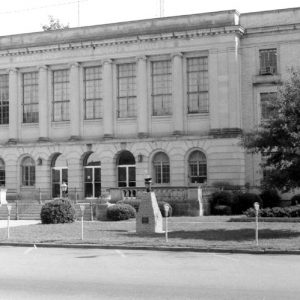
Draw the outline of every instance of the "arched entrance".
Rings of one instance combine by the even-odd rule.
[[[132,153],[128,151],[122,151],[119,156],[117,162],[118,182],[118,187],[135,187],[136,185],[136,172],[135,159]]]
[[[61,186],[64,181],[68,186],[68,166],[66,158],[62,155],[58,153],[53,158],[51,162],[52,188],[52,198],[60,198],[63,196],[62,193]]]
[[[95,153],[89,153],[85,158],[83,161],[84,173],[84,194],[85,198],[96,198],[100,197],[101,193],[101,164],[100,160]]]

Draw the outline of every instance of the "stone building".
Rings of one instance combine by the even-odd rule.
[[[300,8],[240,14],[234,10],[136,21],[0,37],[0,184],[6,187],[9,194],[19,194],[22,199],[32,199],[40,192],[45,200],[61,196],[61,182],[67,182],[70,197],[87,198],[99,197],[102,188],[127,188],[142,187],[145,175],[152,174],[154,186],[170,190],[191,187],[206,182],[210,185],[218,181],[225,181],[237,185],[258,185],[262,176],[259,167],[259,158],[246,155],[244,149],[240,147],[240,133],[253,127],[268,115],[265,103],[270,100],[287,73],[287,67],[300,65]]]

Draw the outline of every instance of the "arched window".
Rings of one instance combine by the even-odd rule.
[[[0,186],[5,186],[5,164],[3,160],[1,158],[0,160]]]
[[[100,197],[101,193],[101,163],[99,159],[95,153],[91,153],[85,158],[83,162],[84,168],[84,188],[85,198],[95,198]]]
[[[153,159],[154,181],[154,183],[159,184],[165,184],[170,183],[170,167],[169,160],[168,156],[164,153],[162,152],[156,153]]]
[[[35,164],[34,160],[30,157],[25,157],[22,161],[21,165],[22,181],[22,185],[25,186],[34,186],[35,184]]]
[[[200,151],[194,151],[190,154],[188,162],[189,166],[189,175],[190,183],[203,183],[208,180],[207,179],[207,162],[206,157],[204,153]]]
[[[136,174],[135,159],[132,153],[128,151],[122,151],[119,156],[118,161],[117,159],[118,177],[118,187],[135,187],[136,185]]]

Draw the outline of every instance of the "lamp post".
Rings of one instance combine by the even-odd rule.
[[[62,193],[62,197],[65,198],[66,198],[65,195],[66,197],[66,192],[68,187],[66,183],[64,182],[62,182],[61,187]]]
[[[167,218],[168,220],[169,207],[168,205],[164,205],[165,219],[165,239],[167,243],[168,241],[168,223]]]
[[[85,209],[85,205],[80,205],[81,215],[81,240],[83,240],[83,218]]]
[[[254,206],[256,218],[256,229],[255,234],[256,244],[258,247],[258,218],[259,204],[260,203],[256,202],[255,201]]]
[[[12,205],[7,205],[8,214],[7,225],[7,239],[11,238],[10,237],[10,231],[9,233],[10,225],[10,215],[12,207]]]

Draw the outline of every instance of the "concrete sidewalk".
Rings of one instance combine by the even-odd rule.
[[[10,227],[23,226],[28,225],[32,225],[41,223],[41,221],[39,220],[10,220],[9,225]],[[6,228],[7,226],[7,220],[0,220],[0,228]]]

